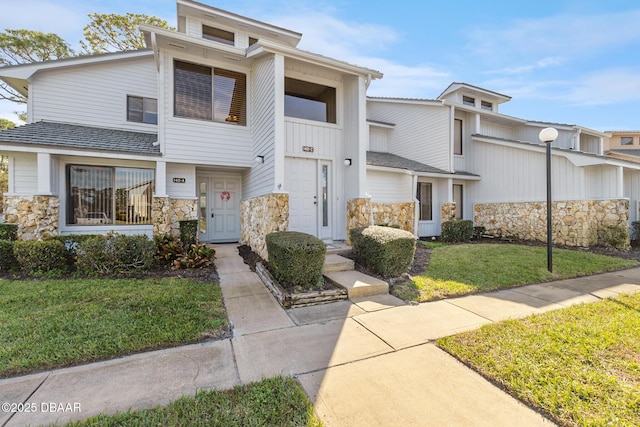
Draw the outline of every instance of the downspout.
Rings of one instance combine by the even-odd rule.
[[[581,145],[580,141],[581,129],[577,129],[577,131],[575,135],[574,136],[574,143],[572,149],[576,150],[577,151],[581,151]]]
[[[419,202],[416,196],[417,192],[418,176],[415,174],[413,174],[412,179],[412,190],[414,205],[414,234],[418,239],[419,237]]]
[[[450,115],[449,138],[449,164],[450,162],[449,169],[450,172],[455,172],[454,159],[454,142],[455,110],[455,105],[450,105]],[[443,99],[443,105],[446,105]]]

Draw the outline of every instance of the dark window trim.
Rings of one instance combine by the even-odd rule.
[[[420,206],[419,211],[419,221],[433,221],[433,184],[430,182],[418,182],[416,198],[417,198]],[[425,196],[423,193],[423,188],[429,193],[425,194],[428,195],[428,204],[426,207],[423,203],[423,196]]]
[[[203,24],[202,27],[202,35],[204,39],[213,41],[221,43],[226,45],[235,46],[235,33],[230,31],[225,30],[207,25]]]
[[[157,103],[157,99],[155,98],[146,97],[134,95],[127,95],[127,121],[139,123],[153,124],[157,126],[158,120]],[[132,99],[139,99],[142,103],[142,110],[132,110]],[[155,104],[155,109],[147,109],[148,104],[152,102]],[[139,113],[139,117],[136,117],[134,113]]]

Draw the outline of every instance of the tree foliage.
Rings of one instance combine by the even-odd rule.
[[[75,53],[65,41],[56,34],[22,29],[7,29],[3,32],[0,32],[0,66],[6,66],[64,58],[75,55]],[[3,82],[0,82],[0,99],[6,99],[15,102],[22,103],[26,103],[26,98],[20,93]]]
[[[127,13],[126,15],[112,14],[103,14],[93,13],[88,15],[90,22],[83,30],[85,40],[80,42],[84,54],[97,54],[111,52],[141,49],[145,47],[144,39],[138,28],[140,24],[147,24],[167,29],[173,29],[168,26],[167,22],[159,18],[142,14]]]
[[[0,130],[10,129],[15,127],[15,123],[9,120],[4,118],[0,118]]]

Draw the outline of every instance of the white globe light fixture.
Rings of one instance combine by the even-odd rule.
[[[546,168],[547,178],[546,176],[547,184],[547,263],[548,271],[552,273],[552,210],[551,185],[551,144],[558,138],[558,130],[552,127],[548,127],[540,131],[539,136],[540,141],[546,144]]]

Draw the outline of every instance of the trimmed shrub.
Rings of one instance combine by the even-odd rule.
[[[441,241],[449,243],[464,242],[470,241],[473,235],[473,222],[470,220],[459,220],[458,219],[447,221],[442,223]]]
[[[179,220],[180,238],[181,241],[185,247],[189,247],[198,243],[198,220],[184,220],[180,221]]]
[[[416,239],[412,233],[402,230],[388,227],[374,226],[355,228],[350,230],[350,238],[354,255],[360,264],[385,278],[397,277],[407,272],[412,264],[415,251]]]
[[[627,246],[629,235],[628,228],[620,225],[614,226],[608,226],[604,229],[603,234],[603,241],[606,246],[610,246],[619,249],[623,249],[627,248]]]
[[[0,240],[0,271],[8,271],[18,268],[18,263],[14,254],[14,248],[15,242],[8,240]]]
[[[481,239],[483,235],[486,231],[486,227],[482,226],[474,226],[473,229],[473,238],[477,240],[477,239]]]
[[[21,269],[25,272],[34,275],[41,275],[46,273],[50,275],[62,274],[67,271],[67,252],[63,243],[56,240],[48,240],[44,241],[21,241],[15,242],[14,253],[16,259]]]
[[[183,256],[184,247],[180,239],[169,234],[159,234],[154,239],[156,247],[156,258],[163,266],[174,266],[174,262]]]
[[[110,274],[124,274],[141,271],[147,271],[154,265],[156,250],[156,244],[144,235],[131,236],[114,233],[103,236],[97,236],[79,243],[77,249],[77,270],[85,275]]]
[[[637,245],[640,241],[640,221],[633,221],[631,224],[633,230],[634,238]]]
[[[0,240],[4,240],[15,241],[17,240],[17,231],[18,227],[17,224],[11,223],[0,223]]]
[[[102,235],[84,234],[70,234],[68,235],[63,235],[50,237],[44,240],[56,240],[61,242],[64,244],[67,256],[67,266],[71,271],[75,270],[77,257],[77,249],[79,244],[89,239],[96,238],[100,238]]]
[[[296,286],[300,286],[305,289],[312,289],[323,284],[322,270],[325,261],[326,245],[319,239],[311,235],[299,232],[288,231],[270,233],[265,237],[269,260],[269,270],[280,283]]]

